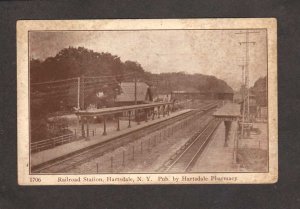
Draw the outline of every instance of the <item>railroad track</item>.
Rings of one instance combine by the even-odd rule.
[[[163,165],[158,171],[161,172],[165,172],[169,173],[174,172],[189,172],[190,170],[194,165],[196,161],[204,150],[206,146],[211,138],[214,132],[217,128],[219,126],[220,122],[213,119],[210,119],[210,120],[204,127],[191,137],[191,139],[183,146],[166,162]]]
[[[117,148],[122,146],[157,130],[162,129],[178,121],[186,119],[192,116],[205,114],[210,111],[216,107],[218,103],[214,101],[214,103],[209,104],[192,111],[179,115],[164,121],[159,122],[142,129],[136,130],[132,132],[125,134],[121,137],[113,138],[104,142],[97,144],[67,155],[45,163],[36,166],[31,169],[32,173],[64,173],[73,168],[105,154],[106,153],[111,152]]]

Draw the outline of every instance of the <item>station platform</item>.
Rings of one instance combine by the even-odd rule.
[[[234,131],[237,127],[237,122],[233,122],[231,129],[229,133],[227,144],[229,146],[224,146],[225,136],[225,126],[222,122],[217,129],[213,137],[195,164],[191,171],[194,172],[239,172],[243,171],[256,172],[263,172],[267,170],[267,162],[265,162],[263,157],[261,153],[268,153],[268,138],[267,134],[268,132],[268,128],[266,123],[254,123],[253,126],[254,130],[251,132],[250,136],[245,138],[239,139],[238,146],[238,154],[240,158],[246,159],[247,165],[243,165],[246,163],[240,162],[237,165],[234,158],[234,153],[235,149],[234,144]]]
[[[234,131],[230,131],[229,135],[229,139],[227,142],[228,146],[224,147],[225,135],[224,136],[225,130],[225,126],[222,122],[217,129],[213,137],[195,164],[191,171],[194,172],[235,172],[238,168],[233,164],[234,142],[234,134],[233,136]],[[232,130],[236,129],[237,124],[236,122],[232,124]]]
[[[42,164],[47,162],[67,155],[81,150],[100,143],[107,141],[111,139],[116,138],[129,133],[146,127],[154,124],[191,111],[191,109],[187,109],[174,112],[169,115],[165,115],[165,117],[161,116],[160,118],[156,118],[153,120],[149,118],[148,122],[142,121],[139,125],[135,122],[131,121],[131,128],[127,128],[128,124],[128,121],[120,121],[121,130],[119,131],[116,130],[116,123],[107,123],[107,130],[108,131],[107,135],[96,134],[95,136],[90,136],[88,140],[87,139],[83,139],[66,144],[65,144],[46,150],[31,154],[30,162],[32,167]],[[101,126],[98,124],[93,124],[96,126]]]

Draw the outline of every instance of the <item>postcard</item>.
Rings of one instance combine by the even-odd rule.
[[[17,20],[17,80],[18,152],[18,184],[23,185],[128,185],[151,184],[264,184],[277,182],[278,176],[277,43],[277,23],[275,18],[238,18],[234,19],[163,19],[67,20]]]

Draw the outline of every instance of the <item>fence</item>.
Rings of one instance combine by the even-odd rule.
[[[68,135],[64,135],[52,138],[31,143],[31,152],[38,152],[47,149],[52,148],[59,145],[63,144],[68,143],[77,139],[77,137],[72,134],[66,134]]]

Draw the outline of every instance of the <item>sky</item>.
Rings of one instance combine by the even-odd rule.
[[[245,62],[246,49],[244,44],[240,45],[240,42],[245,42],[246,37],[245,34],[236,34],[245,30],[154,30],[150,31],[38,31],[30,32],[29,38],[30,48],[30,58],[43,60],[48,57],[54,56],[62,49],[70,46],[75,47],[84,47],[99,52],[107,52],[120,57],[122,61],[130,60],[139,62],[145,70],[154,73],[175,72],[198,73],[215,76],[226,81],[230,86],[236,90],[240,87],[242,80],[242,66]],[[253,33],[249,35],[249,41],[256,43],[249,45],[249,77],[251,87],[257,79],[267,74],[267,57],[266,34],[266,30],[254,30],[260,33]]]

